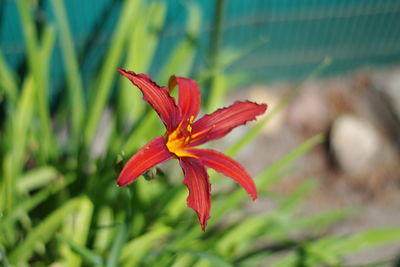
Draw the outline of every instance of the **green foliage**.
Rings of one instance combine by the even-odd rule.
[[[343,257],[355,251],[400,239],[400,229],[386,229],[370,230],[350,236],[333,236],[325,234],[332,224],[350,215],[352,210],[335,210],[298,218],[295,211],[305,197],[317,184],[315,179],[309,179],[293,191],[284,196],[273,195],[269,188],[293,170],[294,161],[325,140],[323,134],[312,137],[271,166],[264,169],[255,179],[261,195],[277,203],[274,210],[255,213],[246,211],[248,196],[230,182],[229,193],[214,193],[212,212],[206,234],[201,231],[194,213],[186,207],[187,190],[168,175],[149,180],[141,179],[126,188],[117,188],[115,184],[118,173],[114,170],[116,158],[128,157],[152,137],[163,133],[155,114],[144,106],[138,93],[127,80],[114,78],[119,77],[116,68],[122,66],[140,72],[147,72],[154,59],[161,31],[165,24],[166,6],[164,2],[125,1],[110,46],[99,67],[100,71],[90,82],[89,102],[84,99],[84,87],[64,6],[62,0],[50,0],[50,7],[54,12],[56,21],[44,25],[42,34],[38,35],[30,7],[37,2],[17,0],[25,39],[28,70],[24,75],[18,75],[6,63],[0,50],[0,100],[6,115],[0,131],[0,264],[6,266],[47,266],[54,263],[69,266],[256,266],[267,260],[275,259],[275,266],[310,266],[323,265],[338,266],[343,263]],[[189,75],[198,49],[197,41],[202,25],[202,15],[198,6],[193,2],[183,6],[188,14],[185,36],[171,53],[158,78],[165,83],[170,74]],[[204,69],[199,79],[204,81],[212,76],[207,109],[219,106],[233,79],[224,71],[234,61],[255,47],[252,45],[240,51],[227,50],[219,56],[217,69]],[[65,68],[67,97],[51,117],[48,103],[50,58],[54,46],[55,38],[59,38]],[[293,96],[289,96],[226,152],[233,156],[256,137],[264,124],[275,114],[281,111]],[[111,114],[107,127],[110,136],[100,144],[96,141],[100,120],[107,107]],[[56,141],[60,138],[53,121],[67,128],[66,144]],[[116,83],[116,100],[110,104],[110,93]],[[99,153],[90,152],[99,145],[105,148]],[[276,260],[277,252],[282,256]]]

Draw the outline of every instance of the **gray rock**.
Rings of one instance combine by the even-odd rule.
[[[383,142],[376,129],[367,121],[352,115],[344,115],[335,120],[332,129],[330,141],[332,145],[333,152],[340,167],[346,173],[353,176],[360,176],[368,174],[376,165],[379,159],[380,149],[383,145]]]

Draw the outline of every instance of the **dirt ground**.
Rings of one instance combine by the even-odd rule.
[[[283,193],[293,189],[303,180],[309,177],[315,177],[320,180],[320,186],[309,197],[302,211],[309,213],[319,212],[338,208],[353,207],[358,210],[357,214],[333,226],[330,232],[345,234],[357,232],[370,228],[400,226],[400,65],[382,70],[365,70],[342,77],[326,78],[303,83],[295,99],[281,112],[274,117],[262,131],[262,135],[239,155],[238,160],[243,163],[253,176],[279,159],[308,138],[319,133],[326,133],[326,141],[296,162],[300,169],[274,186],[274,191]],[[231,103],[235,100],[249,99],[258,102],[268,103],[270,113],[280,100],[299,84],[280,83],[271,85],[257,85],[231,93],[225,104]],[[353,255],[345,260],[350,264],[362,264],[398,258],[400,254],[400,241],[376,249]],[[248,127],[240,127],[231,134],[227,142],[233,141],[244,133]],[[259,205],[266,205],[262,201]]]

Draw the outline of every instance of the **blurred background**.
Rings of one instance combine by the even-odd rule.
[[[329,0],[324,1],[228,0],[166,0],[162,1],[138,0],[1,0],[0,7],[0,263],[6,266],[365,266],[400,266],[400,259],[400,17],[400,2],[395,0]],[[245,99],[269,104],[268,112],[256,122],[237,129],[225,138],[210,145],[237,159],[256,180],[261,196],[255,204],[230,180],[210,171],[214,202],[207,233],[202,233],[194,213],[186,205],[187,190],[181,183],[183,178],[177,162],[163,164],[155,179],[141,179],[126,188],[116,188],[115,183],[119,169],[133,153],[154,137],[164,133],[158,118],[141,99],[139,91],[115,71],[118,67],[149,74],[158,84],[165,85],[172,74],[195,79],[202,88],[203,114]]]

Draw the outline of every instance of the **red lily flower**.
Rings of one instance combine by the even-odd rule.
[[[238,101],[228,107],[220,109],[195,121],[200,110],[201,100],[199,87],[193,80],[181,77],[171,76],[168,88],[158,86],[149,76],[121,69],[117,70],[141,90],[144,100],[150,104],[158,114],[166,128],[166,134],[155,138],[139,150],[136,154],[131,157],[121,172],[117,182],[119,186],[124,186],[135,181],[138,177],[150,168],[160,163],[173,158],[177,158],[184,173],[183,183],[188,187],[189,193],[187,200],[188,206],[197,213],[203,231],[205,231],[211,205],[210,185],[206,167],[212,168],[231,178],[241,185],[254,200],[257,198],[257,189],[251,177],[239,163],[219,152],[209,149],[194,148],[209,141],[223,137],[236,127],[254,119],[265,112],[268,106],[264,104],[260,105],[249,101],[243,102]],[[170,96],[170,92],[177,84],[179,88],[178,104],[176,104],[175,99]]]

